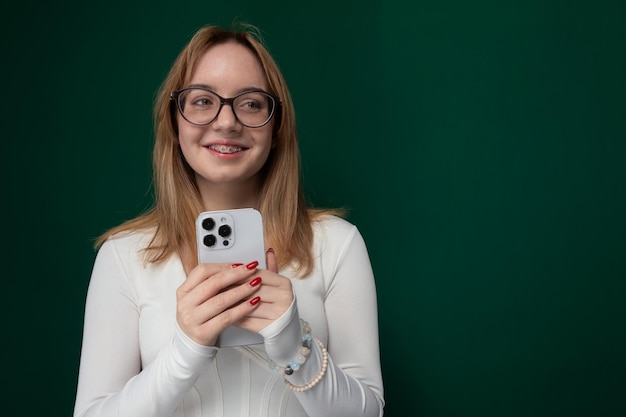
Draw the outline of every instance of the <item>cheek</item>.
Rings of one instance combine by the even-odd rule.
[[[179,116],[178,125],[178,141],[181,146],[185,143],[190,144],[198,142],[204,132],[204,129],[199,129],[198,127],[191,125],[183,120],[182,121]]]
[[[202,136],[202,132],[200,132],[192,127],[183,125],[179,127],[177,142],[185,159],[189,162],[189,158],[193,156],[194,152]]]
[[[262,131],[257,132],[258,134],[256,140],[257,145],[262,145],[265,149],[268,153],[270,149],[274,147],[273,129],[269,126],[265,126]]]

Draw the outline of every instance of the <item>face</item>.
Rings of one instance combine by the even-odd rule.
[[[196,178],[202,195],[213,195],[217,192],[242,193],[257,194],[260,188],[259,172],[267,160],[272,144],[272,132],[273,120],[261,127],[251,128],[242,125],[236,118],[230,105],[224,105],[216,119],[208,125],[197,126],[187,122],[177,111],[177,119],[179,131],[179,143],[184,157],[196,174]],[[258,60],[248,48],[233,42],[212,46],[198,62],[188,86],[201,86],[207,88],[225,98],[233,97],[241,92],[253,89],[268,91],[268,82]]]

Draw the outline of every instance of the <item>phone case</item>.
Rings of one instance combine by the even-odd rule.
[[[214,211],[207,211],[199,214],[196,221],[196,229],[198,252],[198,259],[200,263],[241,263],[246,264],[255,260],[259,262],[259,268],[266,269],[266,258],[262,217],[258,210],[251,208]],[[220,335],[216,343],[217,347],[227,347],[263,343],[262,335],[234,326],[229,326]]]

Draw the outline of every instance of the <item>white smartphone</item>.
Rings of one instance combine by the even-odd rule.
[[[239,263],[246,264],[253,261],[259,261],[259,268],[266,269],[266,258],[262,217],[258,210],[251,208],[214,211],[206,211],[199,214],[196,220],[196,231],[199,263]],[[220,335],[216,343],[217,347],[227,347],[263,343],[263,337],[257,333],[234,326],[229,326]]]

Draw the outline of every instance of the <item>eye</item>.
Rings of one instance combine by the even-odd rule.
[[[188,105],[198,109],[212,107],[217,106],[219,102],[219,98],[210,92],[202,89],[191,89],[186,91],[183,102],[188,103]]]
[[[236,101],[237,108],[242,111],[247,112],[259,112],[265,110],[268,106],[267,102],[268,100],[263,94],[256,92],[252,92],[243,95],[239,97]]]
[[[214,100],[210,97],[204,96],[206,97],[200,97],[194,98],[191,102],[192,105],[197,106],[210,106],[214,105]]]
[[[262,108],[262,106],[259,102],[251,100],[247,100],[246,102],[242,103],[242,106],[250,110],[254,110]]]

